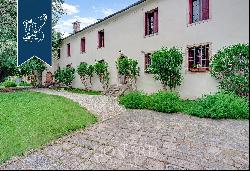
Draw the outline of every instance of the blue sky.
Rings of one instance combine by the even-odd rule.
[[[63,7],[67,13],[62,17],[57,26],[57,29],[61,32],[66,36],[72,33],[72,22],[76,21],[77,20],[81,22],[81,29],[91,24],[96,23],[97,19],[101,19],[130,5],[138,1],[139,0],[65,0]]]

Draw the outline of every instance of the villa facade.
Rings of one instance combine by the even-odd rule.
[[[233,44],[249,42],[249,0],[142,0],[127,8],[112,15],[92,25],[80,30],[79,22],[74,23],[74,33],[64,39],[60,50],[59,59],[53,62],[53,68],[49,68],[52,73],[59,68],[63,68],[69,65],[75,68],[82,62],[93,64],[99,60],[104,60],[108,62],[110,74],[110,84],[119,84],[119,80],[115,62],[121,53],[131,58],[135,59],[139,62],[140,72],[137,82],[138,90],[150,93],[163,89],[161,83],[153,78],[152,74],[145,72],[145,69],[151,64],[150,55],[155,51],[163,47],[177,47],[182,49],[184,60],[182,70],[183,80],[182,85],[177,88],[177,90],[183,98],[197,98],[205,94],[213,93],[218,91],[218,83],[210,76],[209,69],[209,63],[212,57],[219,49]],[[76,72],[76,78],[73,83],[73,87],[78,88],[83,88],[79,75]],[[96,76],[93,81],[93,89],[98,90],[102,90],[102,86]]]

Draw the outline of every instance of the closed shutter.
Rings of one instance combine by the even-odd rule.
[[[157,25],[159,24],[158,19],[158,7],[154,12],[154,33],[158,33],[159,26]]]
[[[149,29],[148,28],[149,26],[148,13],[145,13],[145,35],[146,37],[149,33],[148,34]]]
[[[189,0],[189,24],[192,24],[193,22],[193,0]]]
[[[202,0],[202,20],[208,20],[209,18],[209,0]]]

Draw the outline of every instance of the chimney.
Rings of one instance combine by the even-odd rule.
[[[73,34],[75,34],[75,33],[80,31],[80,22],[78,21],[76,21],[72,23],[73,25]]]

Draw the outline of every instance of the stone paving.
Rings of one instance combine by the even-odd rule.
[[[108,170],[141,170],[143,169],[156,170],[184,170],[188,169],[192,170],[203,169],[207,169],[212,170],[217,169],[236,170],[249,169],[249,121],[219,120],[202,119],[181,114],[166,114],[145,110],[129,110],[125,111],[121,108],[118,114],[112,114],[112,117],[104,117],[109,119],[104,120],[84,130],[81,130],[51,143],[47,146],[30,152],[21,157],[16,157],[0,166],[0,170],[25,169],[59,169],[70,170],[75,169]]]

